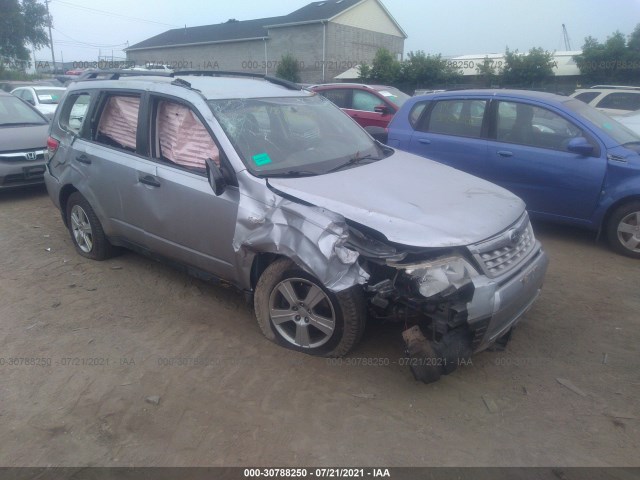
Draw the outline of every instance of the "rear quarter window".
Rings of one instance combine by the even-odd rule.
[[[599,94],[600,96],[600,92],[584,92],[579,94],[574,97],[575,98],[586,103],[588,103],[595,99]]]
[[[79,135],[84,124],[90,101],[90,95],[87,93],[82,93],[78,94],[71,94],[65,102],[60,115],[59,123],[62,128],[76,135]]]
[[[417,125],[428,103],[427,101],[421,102],[415,104],[412,108],[409,113],[409,122],[413,129],[417,129]]]

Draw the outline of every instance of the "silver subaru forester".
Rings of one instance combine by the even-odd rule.
[[[128,76],[115,73],[109,78],[72,83],[51,124],[45,180],[51,198],[60,211],[79,255],[98,260],[106,259],[122,246],[180,266],[202,279],[232,283],[253,299],[258,325],[269,340],[305,353],[333,357],[346,355],[359,342],[368,319],[396,320],[404,325],[405,357],[416,378],[429,383],[450,372],[473,353],[507,340],[516,323],[538,296],[549,261],[533,233],[523,201],[506,190],[446,166],[379,144],[337,107],[319,95],[280,79],[215,72],[181,72],[164,76]]]

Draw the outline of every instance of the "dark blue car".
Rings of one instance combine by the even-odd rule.
[[[640,259],[640,137],[611,118],[578,100],[540,92],[509,90],[467,90],[438,93],[414,97],[407,101],[393,118],[388,130],[388,145],[438,161],[483,178],[511,190],[524,200],[530,213],[539,218],[577,225],[605,233],[614,249],[626,255]]]

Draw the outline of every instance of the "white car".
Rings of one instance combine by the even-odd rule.
[[[582,101],[609,115],[621,115],[640,109],[640,87],[605,85],[597,85],[587,89],[579,89],[570,96]]]
[[[49,119],[53,116],[59,102],[66,90],[66,88],[49,86],[25,86],[14,89],[10,93],[28,102]]]
[[[640,135],[640,110],[636,110],[623,115],[611,115],[613,118],[635,133]]]

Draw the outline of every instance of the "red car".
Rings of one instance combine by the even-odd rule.
[[[379,127],[386,128],[393,116],[410,96],[391,86],[339,83],[335,84],[324,84],[311,86],[310,89],[319,93],[341,108],[363,127]]]

